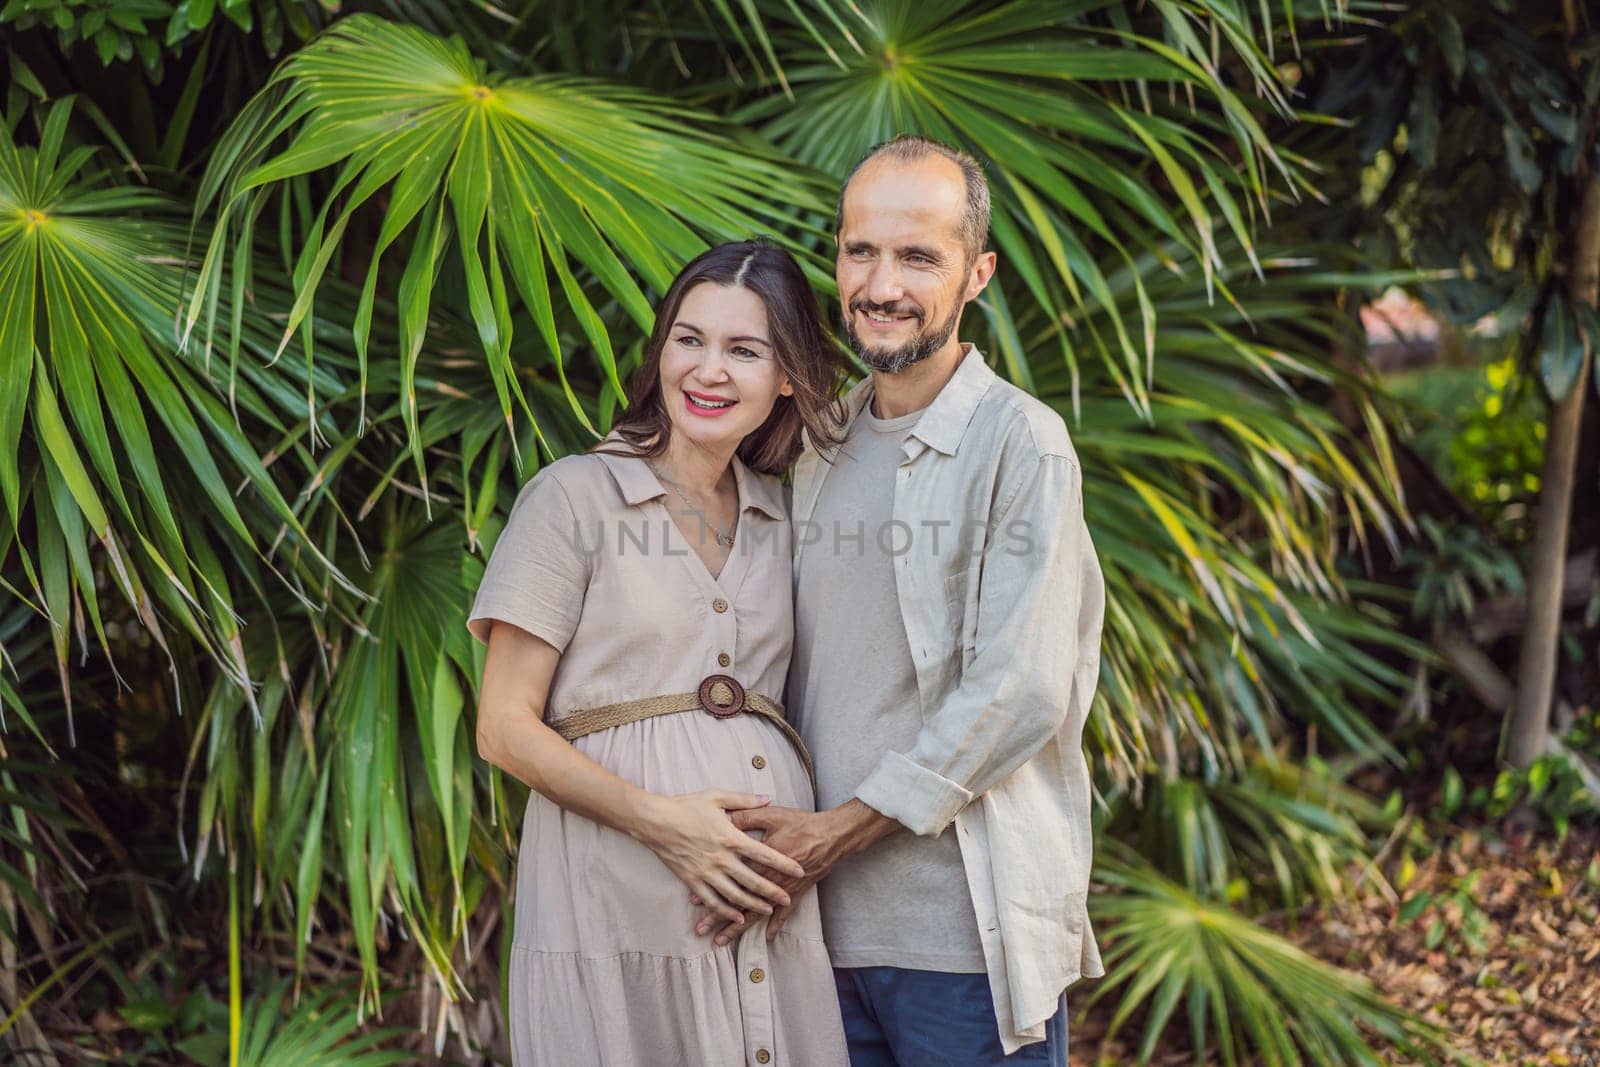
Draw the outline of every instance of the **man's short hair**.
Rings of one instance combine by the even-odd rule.
[[[990,192],[982,167],[974,157],[964,151],[932,139],[916,135],[902,134],[873,148],[854,166],[841,185],[835,220],[835,235],[842,230],[844,199],[851,181],[864,166],[880,158],[902,163],[913,163],[931,156],[939,156],[957,165],[962,173],[965,186],[965,204],[958,226],[958,234],[965,248],[969,262],[977,257],[986,247],[990,218]]]

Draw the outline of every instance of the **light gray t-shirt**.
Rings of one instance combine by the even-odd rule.
[[[902,444],[921,411],[892,419],[875,418],[869,405],[861,411],[824,483],[807,531],[796,534],[812,538],[801,558],[795,597],[796,632],[787,693],[789,709],[816,764],[818,810],[846,803],[888,750],[909,750],[923,725],[913,660],[900,614],[894,569],[905,554],[937,551],[928,530],[913,531],[891,523],[896,472],[904,457]],[[819,885],[824,931],[833,964],[839,967],[890,966],[922,970],[982,973],[986,964],[953,825],[934,838],[898,831],[839,864]]]

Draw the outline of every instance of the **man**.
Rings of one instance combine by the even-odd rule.
[[[925,139],[902,137],[872,150],[847,180],[840,197],[836,270],[846,336],[872,374],[845,397],[849,426],[843,446],[822,456],[808,449],[795,470],[796,638],[787,706],[816,762],[819,812],[770,809],[736,813],[736,821],[805,866],[805,879],[776,878],[792,895],[817,882],[853,1064],[1066,1063],[1065,988],[1077,978],[1105,973],[1085,912],[1091,858],[1090,781],[1080,739],[1098,675],[1104,582],[1082,514],[1082,474],[1064,423],[1050,408],[994,375],[979,352],[956,338],[963,312],[994,275],[996,255],[986,249],[989,194],[979,165],[964,153]]]

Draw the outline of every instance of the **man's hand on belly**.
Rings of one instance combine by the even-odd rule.
[[[902,828],[900,822],[883,815],[858,799],[852,799],[838,807],[815,813],[774,806],[728,813],[737,827],[746,831],[764,831],[763,843],[799,862],[806,873],[798,878],[764,870],[763,874],[782,887],[791,897],[791,905],[778,907],[768,921],[767,937],[770,941],[783,928],[801,894],[815,886],[842,858],[866,849],[886,835]],[[753,916],[744,923],[726,923],[716,933],[717,944],[728,944],[759,917]],[[708,915],[700,921],[696,932],[704,936],[717,926],[717,917]]]

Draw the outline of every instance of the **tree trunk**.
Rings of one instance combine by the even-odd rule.
[[[1551,406],[1527,593],[1529,615],[1519,655],[1516,692],[1507,725],[1505,756],[1510,765],[1523,769],[1545,753],[1556,672],[1562,611],[1562,580],[1567,548],[1578,447],[1594,339],[1586,338],[1580,372],[1565,398]],[[1575,254],[1569,279],[1572,299],[1594,305],[1600,302],[1600,177],[1589,175],[1581,202]]]

